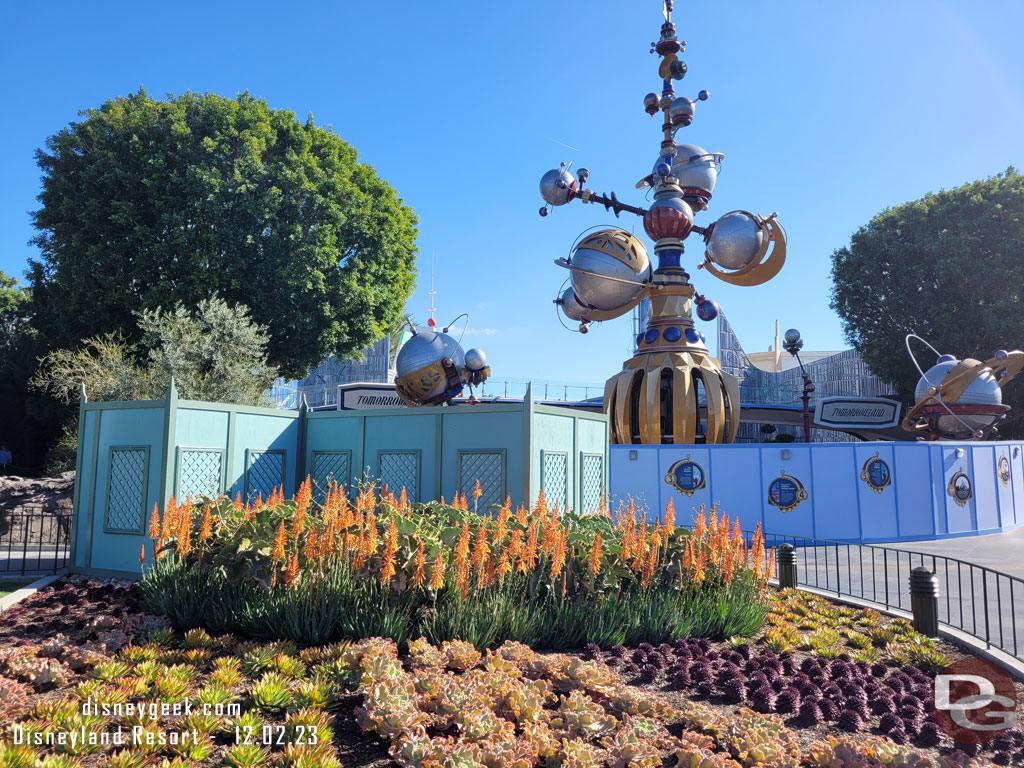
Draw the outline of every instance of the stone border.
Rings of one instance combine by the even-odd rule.
[[[0,598],[0,612],[4,611],[13,605],[32,595],[40,589],[46,586],[64,575],[65,574],[52,574],[37,579],[26,586]]]

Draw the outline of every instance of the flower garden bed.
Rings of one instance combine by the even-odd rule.
[[[298,499],[246,505],[221,500],[170,507],[150,525],[158,557],[139,584],[68,579],[49,586],[0,615],[0,768],[313,768],[407,766],[421,768],[626,766],[866,768],[885,765],[924,768],[1024,764],[1024,736],[1014,728],[983,748],[954,743],[938,729],[929,707],[934,672],[964,656],[958,647],[915,634],[906,621],[832,603],[807,593],[764,590],[772,555],[715,512],[697,517],[693,530],[674,528],[671,511],[651,527],[633,514],[561,515],[540,503],[534,510],[496,509],[493,517],[471,513],[466,502],[410,507],[400,497],[363,495],[351,506],[335,493],[314,509],[307,485]],[[12,744],[16,732],[35,739],[31,745]],[[93,712],[85,703],[114,707]],[[192,712],[173,712],[188,701]]]

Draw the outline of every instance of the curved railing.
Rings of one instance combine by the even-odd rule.
[[[778,547],[788,542],[796,549],[797,585],[874,604],[886,609],[911,611],[910,576],[913,568],[924,567],[934,574],[938,582],[938,619],[941,624],[968,634],[985,643],[986,647],[995,648],[1024,662],[1024,615],[1017,616],[1024,593],[1024,579],[951,557],[917,552],[880,545],[867,545],[770,533],[764,533],[766,547]]]

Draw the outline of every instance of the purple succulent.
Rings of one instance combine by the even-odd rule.
[[[922,745],[928,747],[937,746],[941,740],[941,731],[938,725],[933,722],[925,722],[922,726],[918,734],[918,742]]]
[[[616,645],[618,646],[613,647],[611,652],[615,656],[619,658],[625,658],[628,654],[628,649],[621,645]]]
[[[648,653],[642,649],[637,649],[632,655],[632,660],[636,663],[641,665],[648,662]]]
[[[739,704],[745,699],[745,689],[741,679],[735,678],[724,682],[720,687],[722,694],[726,701],[732,704]]]
[[[819,724],[823,721],[822,713],[816,702],[812,700],[807,700],[802,702],[799,708],[799,719],[802,724],[806,726],[811,726]]]
[[[657,651],[654,651],[648,655],[648,664],[649,664],[660,670],[666,666],[666,659],[664,655]]]
[[[808,682],[798,686],[798,690],[804,698],[811,696],[817,696],[821,694],[820,689],[812,683]]]
[[[881,696],[870,700],[869,706],[872,713],[879,716],[884,716],[888,714],[895,714],[896,710],[896,706],[891,698]]]
[[[754,710],[761,713],[766,714],[773,712],[775,708],[776,696],[774,691],[768,686],[762,686],[754,691],[751,697]]]
[[[646,653],[649,653],[654,650],[654,646],[647,642],[643,642],[638,645],[638,648]]]
[[[691,682],[691,679],[687,671],[683,669],[679,669],[671,675],[670,679],[672,686],[678,689],[683,689],[689,686]]]
[[[694,642],[696,646],[700,648],[703,654],[707,654],[711,650],[712,646],[711,642],[706,638],[697,638]]]
[[[992,762],[997,765],[1010,765],[1012,757],[1009,751],[998,751],[992,757]]]
[[[596,643],[589,643],[584,646],[583,655],[585,659],[592,660],[601,659],[601,649]]]
[[[838,719],[838,726],[845,731],[854,732],[860,731],[864,725],[864,719],[858,712],[852,709],[845,709],[840,712]]]
[[[697,684],[695,690],[696,693],[699,698],[710,698],[714,692],[713,684],[708,679]]]
[[[710,661],[714,661],[720,659],[720,655],[717,651],[709,650],[705,653],[705,657]]]
[[[663,655],[667,657],[673,655],[673,648],[670,644],[666,643],[662,643],[657,646],[656,650]]]
[[[1011,751],[1015,745],[1014,739],[1005,732],[1004,732],[991,741],[990,747],[996,751]]]
[[[752,653],[751,647],[748,643],[744,643],[736,646],[735,651],[737,653],[745,660],[750,660]]]
[[[888,670],[887,666],[883,663],[877,662],[870,666],[870,671],[871,675],[877,678],[881,678],[884,677]]]
[[[604,661],[605,665],[610,667],[614,667],[618,666],[621,660],[617,656],[609,655]]]
[[[908,740],[908,736],[905,730],[901,727],[887,733],[887,737],[896,744],[906,744]]]
[[[711,680],[712,673],[710,665],[704,662],[695,662],[689,666],[689,673],[692,679],[698,683],[707,682]]]
[[[799,708],[801,700],[800,694],[798,690],[792,687],[787,687],[780,692],[776,700],[776,711],[781,714],[790,714],[796,712]]]
[[[637,664],[633,662],[628,662],[623,668],[624,674],[634,676],[640,673],[640,668]]]
[[[837,719],[839,712],[839,708],[834,700],[827,698],[823,698],[819,705],[823,717],[827,720],[831,721]]]
[[[969,757],[976,757],[980,751],[981,745],[977,743],[967,743],[955,741],[954,744],[954,750],[959,750]]]
[[[653,683],[659,674],[659,669],[651,664],[644,664],[640,670],[640,680],[645,683]]]
[[[879,729],[884,733],[888,733],[897,728],[903,729],[902,719],[894,712],[889,712],[882,715],[879,721]]]

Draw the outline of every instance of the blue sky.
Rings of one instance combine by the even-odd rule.
[[[0,4],[0,55],[8,105],[0,136],[0,269],[20,276],[33,251],[29,218],[40,183],[32,152],[83,109],[144,86],[152,95],[206,90],[230,96],[243,89],[333,128],[391,183],[420,216],[420,281],[408,307],[421,322],[426,317],[431,253],[435,253],[438,319],[468,311],[472,318],[466,344],[485,347],[495,378],[514,377],[600,383],[629,355],[629,318],[597,326],[586,337],[564,331],[551,303],[567,274],[554,265],[584,228],[616,220],[601,208],[576,203],[539,218],[538,177],[563,159],[592,170],[590,186],[642,205],[633,183],[649,172],[658,152],[658,120],[643,113],[642,97],[661,86],[648,42],[657,38],[661,18],[658,0],[490,3],[227,3],[5,3]],[[830,253],[884,207],[1023,164],[1024,3],[995,1],[702,3],[677,0],[675,17],[690,72],[677,90],[692,97],[702,88],[712,93],[679,139],[726,155],[722,174],[703,224],[730,210],[778,211],[789,238],[789,257],[781,274],[765,286],[738,289],[691,269],[697,289],[722,304],[747,351],[768,349],[775,321],[802,329],[809,350],[845,347],[838,319],[828,307]],[[694,267],[702,251],[694,241],[684,263]],[[631,228],[640,221],[624,216],[618,223]]]

